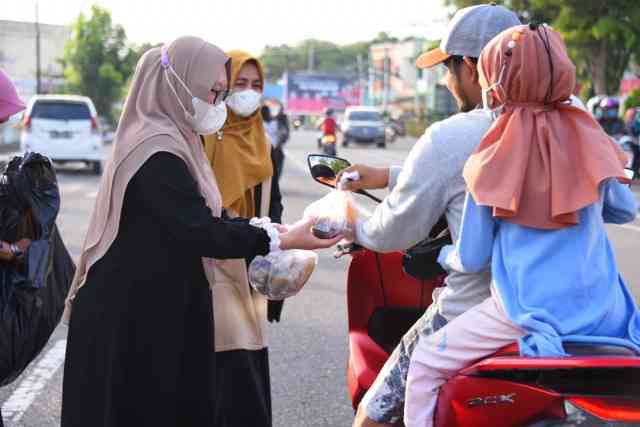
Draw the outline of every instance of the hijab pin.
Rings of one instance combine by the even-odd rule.
[[[518,31],[516,31],[511,34],[511,39],[507,44],[507,50],[505,53],[506,56],[510,56],[512,55],[512,51],[516,46],[516,42],[521,38],[522,34],[522,32]]]
[[[218,141],[221,141],[223,139],[223,135],[224,135],[223,131],[217,131],[216,133],[216,137]]]
[[[168,68],[170,65],[170,61],[169,56],[167,50],[167,48],[163,46],[161,49],[161,63],[163,67],[164,68]]]

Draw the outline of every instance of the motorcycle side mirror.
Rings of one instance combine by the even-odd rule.
[[[344,159],[333,156],[316,154],[308,155],[308,163],[311,174],[314,180],[324,185],[334,188],[337,186],[337,175],[343,170],[350,166],[350,162]]]
[[[337,188],[337,177],[340,172],[350,166],[350,162],[344,159],[334,156],[319,154],[310,154],[307,159],[310,172],[313,179],[323,185],[333,188]],[[382,200],[363,190],[358,190],[357,193],[365,196],[379,203]]]

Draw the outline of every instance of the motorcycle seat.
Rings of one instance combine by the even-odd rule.
[[[576,343],[568,343],[564,345],[565,352],[573,356],[640,356],[640,355],[631,349],[626,347],[611,345]],[[519,348],[517,342],[510,345],[505,347],[504,347],[496,353],[493,357],[509,356],[518,355],[519,353]]]
[[[579,344],[569,343],[564,346],[566,352],[574,356],[640,356],[636,352],[629,348],[620,346],[610,345],[586,344]]]

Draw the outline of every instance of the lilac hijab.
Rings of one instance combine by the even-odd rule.
[[[0,121],[7,119],[11,116],[25,109],[26,107],[23,101],[18,96],[15,86],[4,71],[5,70],[0,69]]]

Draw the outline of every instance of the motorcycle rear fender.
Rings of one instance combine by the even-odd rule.
[[[564,398],[556,393],[540,389],[529,385],[493,379],[471,377],[460,375],[450,380],[442,386],[438,400],[435,417],[435,424],[439,427],[451,427],[522,426],[531,425],[538,421],[553,419],[561,420],[565,418],[564,405]]]
[[[372,385],[387,359],[389,355],[369,337],[366,331],[351,331],[349,334],[350,357],[348,367],[348,377],[350,393],[353,408],[356,409],[359,402],[365,393]]]

